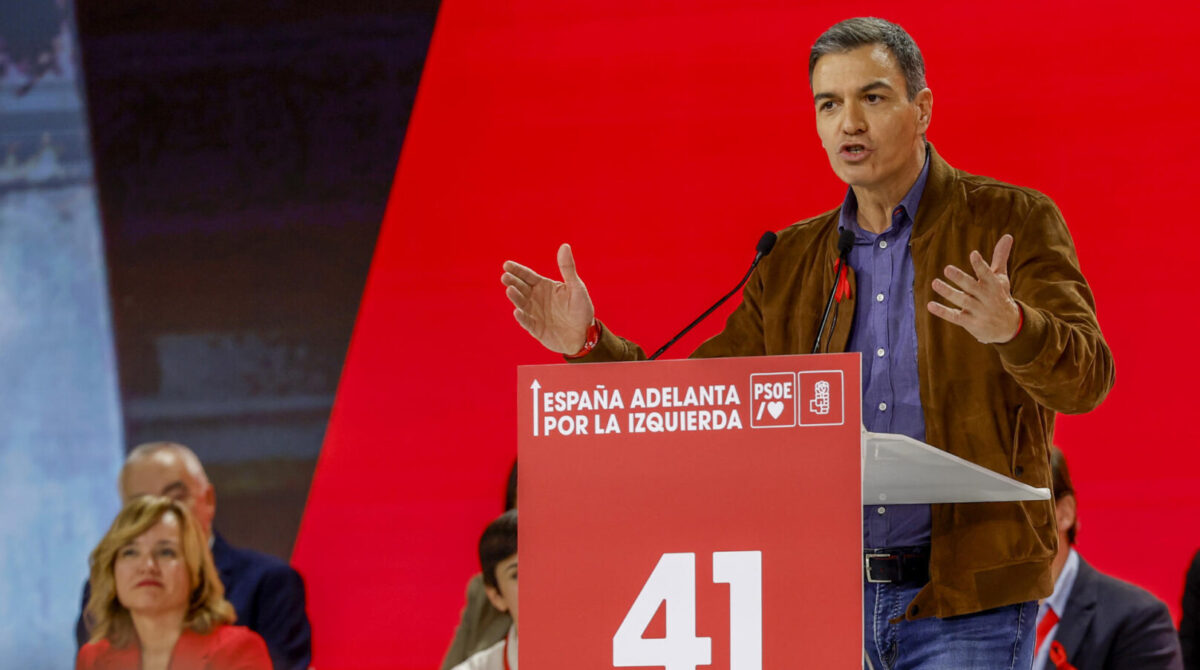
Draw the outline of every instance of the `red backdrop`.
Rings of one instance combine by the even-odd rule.
[[[1200,541],[1197,460],[1189,436],[1193,389],[1200,370],[1188,340],[1200,324],[1189,296],[1191,263],[1178,260],[1193,226],[1186,207],[1198,169],[1200,76],[1192,65],[1197,11],[1191,2],[1065,3],[1019,0],[1001,6],[984,3],[721,1],[446,0],[442,9],[294,558],[308,581],[317,665],[323,670],[436,667],[456,622],[480,530],[500,510],[505,472],[515,453],[516,364],[556,361],[514,324],[499,281],[501,261],[510,257],[553,273],[556,244],[570,240],[602,320],[653,349],[738,280],[761,232],[834,207],[844,195],[818,144],[807,82],[807,48],[826,26],[851,15],[881,15],[904,24],[923,49],[935,102],[930,139],[955,167],[1039,189],[1056,199],[1072,229],[1084,270],[1098,298],[1100,322],[1116,357],[1118,384],[1101,408],[1086,416],[1061,418],[1056,437],[1070,459],[1079,494],[1080,549],[1097,567],[1152,589],[1177,612],[1184,568]],[[720,314],[672,351],[682,357],[722,323]]]

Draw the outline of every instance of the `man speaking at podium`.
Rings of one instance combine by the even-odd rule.
[[[772,254],[763,258],[722,332],[703,343],[692,356],[709,357],[808,353],[818,341],[827,352],[858,351],[862,357],[863,421],[868,430],[906,434],[1037,488],[1051,486],[1048,450],[1056,412],[1081,413],[1097,407],[1114,383],[1114,362],[1097,324],[1093,297],[1079,267],[1071,237],[1055,204],[1041,193],[953,169],[925,139],[934,104],[919,48],[900,26],[876,18],[855,18],[836,24],[819,37],[810,52],[810,78],[819,136],[835,174],[850,186],[840,207],[782,230]],[[873,668],[961,670],[1031,667],[1037,600],[1052,593],[1051,566],[1057,543],[1052,501],[864,507],[864,622],[867,663]],[[505,262],[502,279],[518,322],[546,347],[573,360],[592,362],[645,359],[642,348],[613,334],[599,322],[568,245],[557,252],[562,282],[550,280],[515,262]],[[839,256],[847,260],[850,272],[835,280]],[[837,295],[830,318],[822,319],[828,295]]]

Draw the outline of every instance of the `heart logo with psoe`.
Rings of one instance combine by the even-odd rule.
[[[789,372],[779,373],[759,373],[751,374],[750,387],[750,428],[760,428],[795,427],[797,419],[797,399],[796,374]]]

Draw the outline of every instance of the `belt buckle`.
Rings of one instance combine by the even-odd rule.
[[[865,575],[868,583],[890,583],[894,580],[888,579],[877,579],[872,576],[871,563],[871,559],[883,559],[900,560],[897,556],[889,554],[874,553],[872,554],[866,554],[864,560]]]

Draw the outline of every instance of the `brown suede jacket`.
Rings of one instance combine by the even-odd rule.
[[[1056,412],[1081,413],[1096,408],[1114,383],[1114,361],[1097,323],[1093,296],[1080,270],[1070,234],[1056,205],[1044,194],[953,169],[931,149],[930,172],[912,234],[919,381],[929,444],[1035,487],[1051,487],[1049,452]],[[1054,509],[1051,501],[932,505],[931,579],[908,607],[905,618],[949,617],[1046,597],[1053,591],[1050,568],[1057,544]],[[824,303],[833,285],[839,209],[787,227],[744,289],[742,303],[730,316],[723,331],[700,345],[692,357],[751,356],[810,352]],[[937,298],[930,285],[949,263],[971,272],[968,254],[977,249],[987,258],[1005,232],[1015,237],[1008,268],[1013,295],[1024,312],[1024,325],[1013,340],[1004,344],[980,344],[965,330],[930,314],[924,304]],[[643,350],[605,329],[596,348],[579,362],[643,359]],[[852,298],[834,306],[840,312],[835,331],[827,333],[828,351],[845,352],[855,311],[856,286],[851,272]]]

